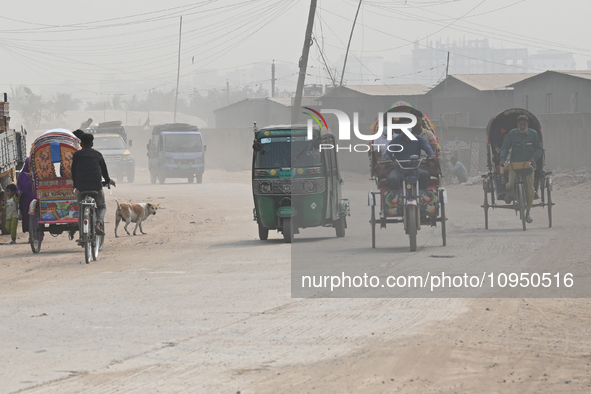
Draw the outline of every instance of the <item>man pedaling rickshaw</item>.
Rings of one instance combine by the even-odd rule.
[[[394,145],[394,147],[401,147],[402,151],[390,150],[388,148],[382,158],[386,160],[396,159],[401,160],[409,160],[411,156],[415,155],[420,156],[422,149],[433,161],[435,158],[435,153],[427,140],[420,136],[423,130],[419,121],[412,130],[413,135],[418,139],[413,141],[404,133],[397,129],[396,131],[397,135],[392,140],[389,145]],[[396,190],[400,189],[404,175],[403,170],[397,166],[390,171],[387,180],[388,188],[392,190]],[[430,174],[427,170],[419,169],[419,189],[425,189],[428,187]]]
[[[532,206],[535,194],[534,183],[534,173],[536,166],[536,162],[541,156],[543,151],[538,133],[534,130],[528,127],[529,123],[529,118],[525,115],[520,115],[517,119],[517,128],[511,130],[504,139],[500,154],[500,162],[506,165],[507,157],[510,148],[511,150],[510,162],[514,163],[519,162],[530,162],[532,167],[524,176],[524,185],[527,201],[526,220],[528,224],[534,222],[530,215],[530,210]],[[509,174],[509,181],[506,186],[507,188],[507,193],[505,197],[505,203],[510,204],[515,196],[514,189],[517,177],[515,171],[511,170]]]

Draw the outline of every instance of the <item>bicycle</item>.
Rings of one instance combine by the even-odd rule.
[[[86,264],[90,264],[91,257],[94,262],[98,259],[98,255],[104,244],[104,235],[100,235],[96,234],[97,212],[97,207],[95,199],[98,194],[98,191],[85,191],[80,193],[83,198],[80,204],[79,211],[81,216],[80,225],[80,238],[78,244],[84,248]],[[110,189],[110,185],[103,182],[103,186],[107,185]]]
[[[513,204],[516,214],[518,211],[522,222],[523,231],[526,231],[527,217],[526,213],[527,209],[527,195],[525,190],[524,177],[532,171],[534,170],[530,162],[518,162],[514,163],[509,163],[505,168],[505,170],[515,171],[516,177],[514,189],[515,197]]]

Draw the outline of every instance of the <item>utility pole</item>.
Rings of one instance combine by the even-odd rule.
[[[275,73],[275,68],[274,59],[272,65],[271,70],[272,74],[271,85],[271,97],[275,97],[275,80],[276,82]]]
[[[181,46],[182,24],[182,16],[180,18],[179,37],[179,41],[178,62],[177,72],[176,91],[175,95],[174,116],[174,123],[176,123],[177,104],[178,100],[179,81],[180,77],[180,68]]]
[[[447,84],[449,65],[449,61],[450,53],[448,50],[447,54],[446,67],[445,77],[444,90],[446,96],[447,94]]]
[[[299,73],[295,98],[292,108],[291,119],[291,123],[293,124],[297,123],[301,108],[302,95],[307,68],[309,49],[312,42],[312,31],[314,20],[317,1],[315,0],[311,0],[307,26],[302,54],[299,63]]]
[[[228,79],[226,82],[226,91],[227,105],[230,105],[230,87]]]
[[[355,26],[359,11],[361,6],[362,0],[360,0],[358,6],[355,17],[353,23],[348,43],[345,56],[341,78],[339,86],[342,86],[344,77],[345,71],[349,49],[353,34]]]

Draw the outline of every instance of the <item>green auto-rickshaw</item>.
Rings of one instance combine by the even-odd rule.
[[[253,145],[252,179],[254,203],[254,219],[258,224],[260,240],[267,240],[269,230],[277,230],[282,232],[285,242],[291,242],[294,234],[301,228],[322,226],[335,228],[337,237],[345,237],[346,218],[349,214],[349,201],[342,198],[341,190],[342,180],[340,176],[335,149],[325,148],[331,145],[337,147],[334,136],[314,127],[312,140],[307,138],[307,125],[281,125],[265,127],[259,130],[255,127],[255,139]]]

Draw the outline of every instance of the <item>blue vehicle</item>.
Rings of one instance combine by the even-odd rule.
[[[196,179],[197,183],[202,183],[204,170],[204,159],[206,147],[203,143],[203,139],[201,134],[198,130],[197,126],[181,123],[167,124],[154,126],[152,133],[152,138],[148,144],[148,157],[151,182],[155,183],[157,179],[160,183],[164,183],[167,178],[186,178],[190,184]]]

